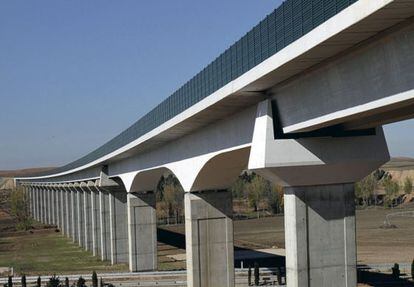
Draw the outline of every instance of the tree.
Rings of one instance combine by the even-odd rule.
[[[404,193],[408,195],[409,194],[412,192],[413,184],[411,178],[407,177],[406,177],[404,181],[403,187]]]
[[[38,287],[41,287],[41,278],[39,275],[36,282],[36,286]]]
[[[255,175],[251,181],[246,187],[246,193],[249,203],[254,209],[255,213],[256,211],[259,218],[259,205],[262,200],[263,200],[264,196],[266,193],[266,189],[269,188],[267,181],[263,178],[261,176]]]
[[[27,285],[26,278],[27,277],[23,274],[21,278],[21,285],[22,287],[26,287]]]
[[[163,188],[163,195],[162,200],[165,204],[168,211],[168,217],[175,216],[177,223],[180,215],[183,213],[183,208],[184,192],[177,178],[171,175],[169,175],[165,180]]]
[[[18,187],[12,191],[10,200],[11,206],[11,213],[13,217],[17,220],[16,229],[21,230],[28,230],[32,224],[32,220],[30,216],[29,209],[29,203],[26,195],[22,187]]]
[[[368,205],[370,200],[373,196],[375,188],[376,188],[377,180],[375,174],[371,174],[366,177],[360,181],[355,184],[355,194],[358,199],[362,200],[363,205],[364,207]]]
[[[390,177],[387,177],[383,182],[384,188],[386,193],[384,202],[385,206],[389,206],[393,207],[394,206],[394,202],[398,195],[400,188],[399,184]]]
[[[283,187],[278,185],[274,185],[268,181],[269,187],[267,194],[265,196],[267,204],[268,202],[269,207],[274,214],[278,214],[282,212],[283,210],[284,202],[284,196]]]

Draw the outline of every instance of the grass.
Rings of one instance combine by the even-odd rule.
[[[111,266],[109,261],[101,261],[91,253],[83,250],[69,239],[64,237],[53,230],[40,230],[33,233],[26,232],[16,233],[9,237],[4,237],[0,238],[0,267],[5,267],[12,266],[15,272],[21,274],[34,275],[78,273],[90,273],[92,270],[108,272],[114,271],[127,271],[127,266],[122,264]]]

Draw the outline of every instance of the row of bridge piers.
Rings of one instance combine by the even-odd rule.
[[[98,187],[93,181],[71,184],[46,184],[24,185],[29,201],[30,212],[34,219],[45,224],[56,225],[66,237],[71,238],[73,242],[102,259],[110,261],[112,264],[127,263],[131,272],[157,270],[157,225],[155,192],[141,193],[128,193],[116,189]],[[184,197],[188,280],[193,282],[192,286],[225,286],[234,286],[234,266],[232,204],[231,192],[225,191],[207,191],[209,192],[185,193]]]
[[[131,193],[114,189],[98,187],[94,181],[70,184],[47,184],[25,185],[33,218],[43,223],[57,225],[62,234],[103,260],[109,260],[112,264],[123,263],[129,264],[130,272],[157,270],[157,226],[155,192]],[[313,280],[319,278],[321,286],[356,286],[355,212],[352,183],[313,187],[285,188],[285,224],[287,257],[286,266],[291,284],[287,286],[317,286],[308,282],[309,266],[312,266]],[[184,195],[187,266],[188,286],[235,286],[232,209],[232,197],[229,191],[207,191],[205,192],[189,192]],[[338,280],[348,280],[345,284],[337,283]]]

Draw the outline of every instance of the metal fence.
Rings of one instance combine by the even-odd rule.
[[[85,156],[69,164],[43,174],[53,174],[69,170],[86,164],[120,148],[162,124],[214,92],[287,46],[288,45],[358,0],[287,0],[281,5],[201,71],[161,103],[131,126],[120,134],[102,146]]]

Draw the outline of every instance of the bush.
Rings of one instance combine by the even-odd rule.
[[[79,278],[76,283],[76,287],[87,287],[86,284],[86,282],[84,278],[83,277],[79,277]]]
[[[256,261],[254,264],[254,278],[255,286],[258,286],[259,284],[259,265]]]
[[[249,265],[248,274],[248,286],[252,286],[251,285],[252,271],[250,266]]]
[[[411,274],[413,281],[414,279],[414,258],[411,265]]]
[[[57,287],[61,286],[61,283],[59,277],[56,277],[56,275],[53,275],[53,276],[49,278],[49,281],[46,286],[49,287]]]
[[[27,230],[31,228],[32,224],[32,220],[29,213],[29,204],[26,196],[24,190],[20,187],[12,191],[10,200],[11,204],[11,213],[13,217],[17,220],[16,227],[16,229],[21,230]]]
[[[65,279],[65,287],[69,287],[69,280],[67,276]]]
[[[93,272],[92,275],[92,286],[94,287],[98,287],[98,279],[97,274],[94,270]]]
[[[400,277],[400,272],[399,265],[400,264],[396,263],[395,263],[393,268],[392,266],[392,273],[393,277],[398,278]]]

